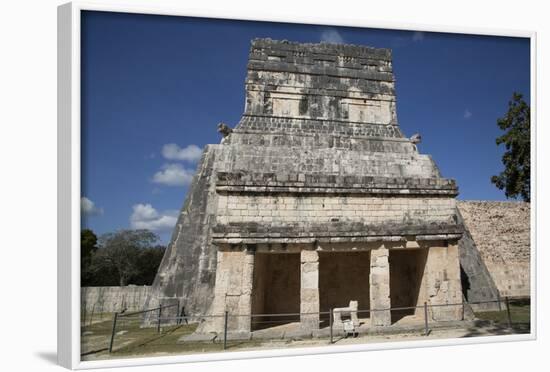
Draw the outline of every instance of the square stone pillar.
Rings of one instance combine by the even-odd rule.
[[[253,248],[249,247],[243,247],[237,250],[219,250],[217,257],[216,281],[214,291],[214,297],[212,305],[209,311],[209,315],[213,315],[200,324],[196,332],[201,333],[217,332],[219,335],[224,331],[224,314],[226,310],[229,314],[227,329],[229,333],[246,334],[251,331],[251,322],[253,279],[255,252]]]
[[[238,332],[251,332],[251,328],[252,299],[253,279],[255,256],[255,250],[253,249],[247,248],[244,255],[242,271],[242,280],[241,284],[242,286],[238,309],[239,316],[237,319],[237,328]]]
[[[384,247],[371,250],[370,269],[370,306],[371,310],[375,310],[379,309],[383,311],[373,311],[370,313],[371,323],[372,326],[387,326],[391,325],[391,314],[390,310],[384,310],[391,308],[390,293],[390,283],[389,250]]]
[[[314,250],[301,250],[301,293],[300,297],[301,301],[300,306],[300,321],[302,328],[309,329],[319,329],[320,316],[319,315],[320,308],[319,289],[319,259],[318,252]],[[306,314],[308,313],[316,313],[314,314]]]

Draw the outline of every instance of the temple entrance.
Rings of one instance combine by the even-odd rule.
[[[395,249],[389,251],[390,275],[390,292],[391,308],[422,306],[424,300],[420,294],[421,284],[427,257],[427,249]],[[392,323],[396,322],[405,317],[417,314],[422,314],[423,309],[404,309],[400,310],[391,310],[391,319]]]
[[[320,312],[329,312],[331,308],[336,308],[347,307],[352,300],[358,301],[358,310],[366,310],[370,309],[370,300],[369,296],[370,282],[369,278],[370,274],[370,251],[348,252],[319,252],[319,280]],[[328,326],[329,314],[321,314],[322,326]],[[369,318],[369,312],[358,313],[359,318]]]
[[[277,314],[300,313],[300,253],[261,253],[257,252],[255,256],[255,264],[253,278],[252,303],[252,315],[251,322],[252,330],[257,330],[276,326],[288,323],[300,321],[300,315],[278,316],[254,316],[254,314]]]

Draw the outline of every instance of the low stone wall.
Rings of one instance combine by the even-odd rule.
[[[120,287],[118,286],[104,287],[81,287],[81,309],[90,312],[98,313],[117,312],[124,310],[128,311],[138,311],[143,309],[151,288],[150,286],[129,286]]]

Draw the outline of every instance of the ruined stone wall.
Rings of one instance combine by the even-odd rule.
[[[144,306],[151,289],[151,286],[131,286],[122,287],[118,286],[94,287],[81,287],[81,309],[85,309],[89,313],[93,312],[98,313],[119,312],[125,309],[128,311],[137,311],[142,310]]]
[[[458,201],[458,207],[462,215],[467,229],[476,245],[482,259],[499,291],[501,296],[525,296],[530,294],[530,204],[522,202],[463,201]]]

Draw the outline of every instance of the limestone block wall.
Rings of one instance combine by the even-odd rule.
[[[463,217],[465,225],[472,237],[489,272],[499,291],[501,296],[528,296],[530,292],[530,204],[522,202],[461,201],[460,201],[458,207]]]
[[[257,39],[251,49],[246,82],[247,90],[247,103],[245,112],[260,115],[266,115],[347,120],[383,124],[388,124],[396,121],[394,87],[391,58],[391,51],[384,49],[316,44],[300,44]]]
[[[126,308],[129,311],[137,311],[142,310],[149,294],[151,290],[151,286],[111,286],[107,287],[81,287],[81,309],[86,309],[87,312],[101,313],[114,312],[118,312]]]
[[[490,261],[487,266],[500,292],[501,296],[519,297],[528,296],[530,295],[530,262],[518,262],[508,263],[504,265]]]
[[[452,223],[452,219],[455,214],[455,198],[418,198],[404,197],[382,198],[366,196],[342,196],[336,197],[332,195],[300,197],[293,195],[267,196],[255,195],[220,195],[218,199],[218,213],[217,222],[221,224],[256,222],[275,224],[286,224],[294,222],[299,222],[303,224],[314,223],[340,222],[387,223],[402,223],[406,221],[421,221],[428,224],[432,222]]]
[[[326,175],[343,175],[354,174],[393,177],[405,177],[434,178],[438,177],[438,171],[429,156],[416,153],[365,153],[357,151],[350,152],[349,149],[329,147],[330,143],[326,144],[328,148],[318,148],[313,152],[312,148],[321,146],[314,143],[308,147],[285,146],[277,144],[268,147],[266,142],[261,148],[254,146],[233,146],[226,149],[219,159],[223,169],[229,172],[253,169],[258,172],[299,173],[313,172]],[[398,148],[400,142],[395,142],[394,147]],[[406,142],[406,146],[411,147],[410,142]],[[365,144],[365,146],[375,147],[375,145]],[[310,138],[310,141],[315,141],[315,138]]]

